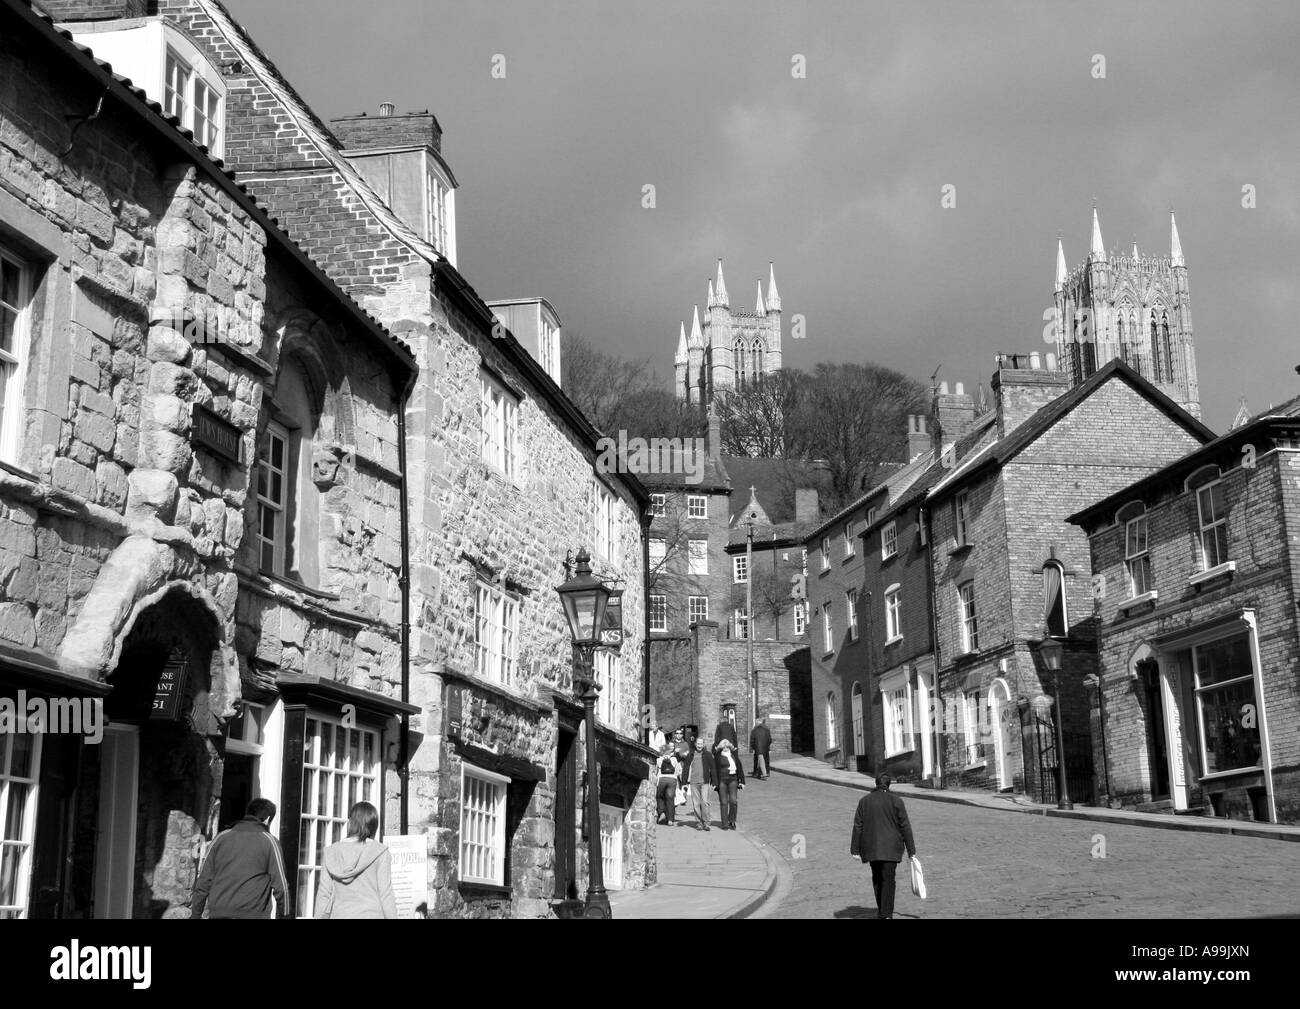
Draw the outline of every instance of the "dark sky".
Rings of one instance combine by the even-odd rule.
[[[1256,411],[1300,393],[1296,277],[1300,261],[1299,6],[1292,3],[1122,2],[1063,3],[881,2],[438,2],[434,0],[226,0],[307,101],[325,118],[395,102],[400,110],[432,108],[444,129],[443,151],[457,176],[459,267],[484,298],[546,295],[567,327],[625,356],[649,356],[667,380],[679,332],[722,256],[733,306],[753,309],[754,282],[774,259],[787,323],[786,364],[805,368],[820,360],[874,361],[919,377],[987,383],[995,352],[1042,349],[1043,312],[1051,305],[1057,233],[1072,268],[1086,257],[1094,197],[1108,248],[1168,254],[1168,207],[1175,207],[1188,269],[1204,418],[1217,431],[1227,426],[1242,394]],[[789,340],[788,321],[795,312],[807,317],[807,339]],[[956,186],[956,209],[940,208],[944,185]],[[640,206],[645,184],[656,186],[656,209]],[[795,53],[806,58],[806,79],[791,76]],[[497,53],[505,55],[506,79],[490,75]],[[1246,184],[1255,186],[1257,208],[1241,207]],[[1094,53],[1105,57],[1105,79],[1093,78]]]

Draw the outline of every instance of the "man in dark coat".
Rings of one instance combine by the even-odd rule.
[[[871,864],[872,880],[879,918],[888,919],[893,917],[896,869],[905,848],[910,858],[915,856],[915,844],[903,801],[889,792],[892,776],[882,772],[876,776],[876,789],[861,799],[856,810],[851,841],[851,856]]]
[[[719,722],[715,730],[713,749],[715,753],[718,751],[721,740],[725,738],[729,740],[733,747],[738,747],[738,737],[734,723],[726,717],[725,712]]]
[[[745,785],[743,765],[738,752],[729,739],[722,739],[719,744],[719,752],[715,762],[715,779],[720,802],[722,830],[736,829],[736,819],[738,807],[738,793]]]
[[[753,754],[753,776],[760,780],[770,776],[770,759],[771,733],[765,724],[764,719],[758,719],[750,735],[750,748]]]
[[[704,740],[697,737],[694,741],[694,748],[685,767],[685,781],[688,786],[692,810],[698,823],[697,829],[710,830],[710,812],[708,790],[715,785],[716,777],[714,755],[705,748]]]

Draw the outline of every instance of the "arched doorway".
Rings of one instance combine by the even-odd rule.
[[[999,677],[994,680],[989,691],[989,701],[995,752],[995,767],[999,791],[1012,789],[1014,783],[1010,765],[1010,754],[1012,749],[1013,731],[1018,724],[1016,707],[1011,703],[1009,687],[1005,680]]]
[[[863,705],[863,696],[861,684],[855,681],[852,687],[851,697],[854,746],[854,755],[861,758],[866,756],[865,731]],[[859,767],[861,771],[866,767]]]
[[[210,610],[179,586],[165,593],[137,615],[121,644],[120,657],[108,680],[114,689],[105,701],[106,730],[99,758],[99,832],[93,842],[95,918],[162,918],[189,902],[199,862],[202,839],[221,792],[222,762],[220,751],[207,740],[219,730],[210,708],[212,663],[219,643],[217,625]]]

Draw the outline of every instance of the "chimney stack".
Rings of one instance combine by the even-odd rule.
[[[816,522],[820,517],[818,492],[816,488],[796,488],[795,493],[795,521],[801,523]]]
[[[975,415],[975,405],[972,398],[965,393],[963,383],[956,383],[954,392],[949,392],[949,384],[945,381],[940,384],[933,398],[930,421],[932,426],[931,443],[937,457],[942,454],[944,445],[954,443],[971,428]]]
[[[910,462],[931,448],[931,437],[927,427],[926,417],[922,415],[908,415],[907,457],[905,462]]]
[[[1024,355],[996,355],[998,370],[992,375],[991,386],[996,404],[999,437],[1005,437],[1036,412],[1070,388],[1069,375],[1057,370],[1055,354],[1047,353],[1045,368],[1038,351],[1029,353],[1026,367]]]
[[[427,147],[441,154],[441,128],[435,116],[429,110],[396,114],[394,102],[385,102],[380,105],[378,115],[359,114],[330,120],[329,125],[342,150],[349,153],[396,148]]]
[[[149,13],[147,0],[39,0],[38,6],[44,9],[56,23],[71,22],[103,21],[146,17]]]

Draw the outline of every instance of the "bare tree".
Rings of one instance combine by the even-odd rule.
[[[792,584],[789,577],[789,572],[766,567],[762,572],[751,572],[753,605],[756,612],[772,617],[775,634],[779,637],[780,617],[793,608],[795,601],[792,596]]]

